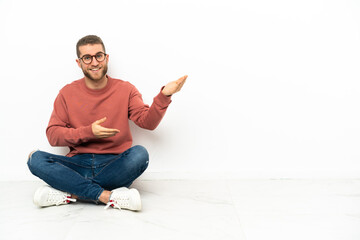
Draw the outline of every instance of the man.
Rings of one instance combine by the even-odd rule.
[[[148,153],[143,146],[132,146],[132,137],[130,132],[128,118],[141,127],[150,130],[157,128],[171,101],[171,95],[181,90],[186,80],[187,75],[167,84],[155,98],[151,106],[144,104],[141,95],[135,87],[128,82],[112,78],[106,74],[108,66],[109,56],[101,39],[93,35],[88,35],[79,40],[76,47],[78,59],[76,61],[84,74],[84,78],[73,82],[61,89],[54,103],[54,108],[46,132],[49,141],[52,146],[69,146],[70,152],[65,156],[56,155],[41,151],[34,151],[29,155],[28,166],[31,172],[50,185],[41,187],[35,192],[34,203],[39,207],[51,206],[76,202],[77,199],[99,201],[114,208],[134,210],[141,210],[141,201],[139,193],[135,188],[128,189],[132,182],[140,176],[148,166],[149,158]]]

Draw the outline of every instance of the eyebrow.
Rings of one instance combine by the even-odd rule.
[[[85,56],[94,56],[99,53],[103,53],[106,54],[104,52],[100,51],[94,54],[95,55],[88,54],[84,54],[84,55],[79,58],[81,58]]]

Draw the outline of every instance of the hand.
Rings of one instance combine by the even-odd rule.
[[[121,131],[117,129],[113,129],[102,127],[100,124],[104,123],[106,121],[106,117],[105,117],[92,123],[92,131],[95,136],[95,137],[100,138],[106,138],[114,136]]]
[[[179,91],[180,91],[186,80],[188,76],[186,75],[177,80],[169,83],[163,88],[162,93],[167,96],[173,95],[175,93]]]

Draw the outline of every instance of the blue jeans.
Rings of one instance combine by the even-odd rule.
[[[112,190],[121,187],[129,187],[135,179],[139,177],[147,168],[149,161],[149,156],[147,150],[141,146],[135,146],[120,154],[81,154],[70,157],[52,154],[41,151],[34,152],[28,160],[28,166],[31,172],[51,186],[56,189],[76,195],[80,199],[97,201],[99,197],[104,190]]]

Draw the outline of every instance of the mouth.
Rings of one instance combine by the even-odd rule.
[[[89,69],[91,72],[96,73],[100,71],[101,67],[96,67],[98,68],[93,68]]]

